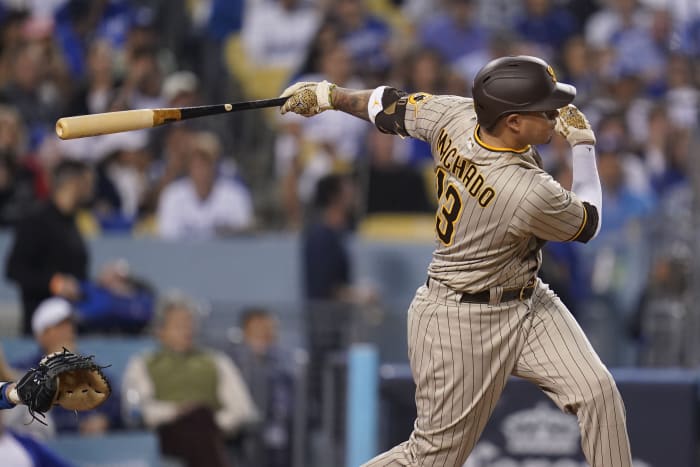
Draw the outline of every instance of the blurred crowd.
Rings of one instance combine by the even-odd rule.
[[[306,297],[364,305],[377,299],[371,291],[352,290],[351,258],[343,245],[343,233],[379,213],[429,215],[434,209],[431,148],[417,140],[395,138],[372,130],[371,124],[334,111],[309,120],[268,109],[197,119],[148,130],[63,141],[53,133],[57,117],[142,108],[191,106],[276,97],[290,82],[326,79],[344,87],[369,88],[385,83],[404,90],[469,96],[474,75],[490,58],[513,54],[537,55],[552,63],[558,80],[577,86],[576,105],[584,111],[595,128],[604,207],[601,235],[587,245],[547,243],[542,273],[588,331],[596,348],[608,365],[684,365],[690,361],[682,345],[692,299],[694,200],[691,149],[697,146],[700,99],[700,3],[681,0],[0,0],[0,227],[17,232],[6,266],[6,276],[20,287],[24,311],[24,333],[32,334],[32,319],[39,304],[51,296],[65,297],[78,311],[80,326],[139,333],[154,316],[155,291],[120,264],[108,265],[98,278],[87,278],[89,256],[82,237],[101,234],[148,235],[173,240],[209,239],[272,230],[305,231]],[[177,417],[190,417],[206,431],[222,421],[194,410],[200,406],[182,401],[183,405],[144,419],[172,424],[169,441],[177,449]],[[567,188],[571,183],[571,156],[562,139],[540,149],[546,169]],[[168,375],[153,362],[174,363],[166,351],[130,370]],[[224,411],[226,403],[202,388],[201,400]],[[254,347],[237,362],[255,374]],[[325,350],[324,336],[311,328],[312,344]],[[210,371],[221,368],[219,356],[207,356]],[[144,388],[139,397],[152,398],[153,387]],[[187,321],[187,316],[171,313],[169,318]],[[131,309],[130,315],[111,311]]]
[[[343,86],[367,88],[386,83],[409,91],[469,95],[472,77],[487,60],[504,54],[534,54],[554,63],[558,79],[577,85],[577,105],[584,109],[600,135],[601,151],[618,155],[632,189],[653,203],[684,180],[684,158],[697,117],[697,69],[700,50],[700,14],[696,3],[679,0],[537,0],[507,1],[461,0],[168,0],[67,0],[37,1],[7,0],[0,2],[0,117],[1,121],[0,221],[4,227],[16,223],[35,202],[48,196],[51,170],[63,159],[81,160],[94,170],[94,191],[85,202],[85,231],[160,235],[167,238],[223,236],[260,229],[297,229],[302,226],[317,180],[328,173],[355,172],[361,183],[361,214],[381,211],[426,212],[432,208],[431,184],[425,172],[431,158],[426,144],[379,136],[363,122],[336,112],[311,120],[279,115],[273,110],[206,118],[152,130],[65,141],[54,136],[57,117],[128,109],[199,105],[277,96],[292,81],[324,78]],[[565,179],[568,161],[564,145],[546,150],[548,169]],[[387,202],[386,197],[397,190],[403,194]]]

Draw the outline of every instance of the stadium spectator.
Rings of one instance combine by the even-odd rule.
[[[420,170],[415,166],[400,159],[400,152],[403,147],[400,140],[379,132],[370,132],[367,136],[368,142],[367,149],[370,160],[369,176],[366,199],[367,205],[366,210],[367,214],[374,213],[401,212],[410,213],[431,212],[433,208],[426,189],[427,184]]]
[[[150,323],[155,313],[155,291],[148,281],[138,277],[130,272],[128,263],[124,260],[118,260],[108,263],[103,267],[95,280],[81,283],[81,299],[75,304],[80,332],[87,333],[140,334]]]
[[[211,132],[197,132],[192,137],[188,165],[188,176],[181,180],[175,180],[162,191],[158,208],[158,232],[161,237],[168,239],[198,239],[228,236],[250,230],[253,226],[253,216],[251,198],[246,188],[239,181],[218,173],[220,155],[222,150],[218,138]]]
[[[598,48],[603,48],[607,46],[616,34],[626,27],[643,26],[648,20],[648,12],[639,6],[638,0],[611,0],[604,3],[603,7],[591,15],[588,19],[585,25],[585,35],[586,41],[591,47]]]
[[[580,308],[586,312],[581,317],[584,329],[590,330],[591,341],[603,360],[612,365],[633,364],[636,360],[637,345],[630,340],[630,325],[638,318],[637,313],[646,286],[650,262],[648,233],[644,228],[652,214],[656,200],[652,191],[640,189],[628,176],[632,173],[626,160],[635,156],[627,155],[618,147],[605,145],[603,140],[597,146],[599,171],[605,208],[602,214],[602,223],[599,235],[584,248],[578,248],[584,273],[589,282],[585,305]]]
[[[46,193],[45,181],[41,170],[35,162],[34,158],[27,153],[27,146],[26,133],[23,121],[17,111],[11,107],[0,105],[0,227],[9,227],[14,225],[38,204],[40,198],[45,197]]]
[[[591,66],[595,61],[594,53],[590,50],[582,36],[578,35],[572,37],[563,44],[560,55],[561,71],[561,80],[570,83],[576,87],[577,91],[577,95],[575,101],[576,105],[582,107],[590,100],[591,96],[596,90],[597,83],[595,66]]]
[[[181,460],[188,467],[210,466],[215,467],[228,465],[224,442],[225,438],[232,436],[258,420],[257,411],[238,369],[228,357],[197,346],[194,341],[196,322],[196,309],[189,299],[179,296],[168,296],[159,310],[155,331],[160,345],[157,350],[133,357],[127,365],[123,382],[123,392],[126,404],[133,404],[136,398],[145,426],[158,432],[162,454]]]
[[[263,0],[259,2],[252,2],[244,18],[241,34],[247,56],[258,67],[280,68],[292,72],[300,66],[310,43],[319,25],[320,16],[315,7],[301,0]]]
[[[668,117],[672,126],[680,130],[691,130],[696,129],[699,122],[700,96],[700,91],[693,75],[693,65],[697,66],[699,62],[693,61],[684,55],[674,54],[669,56],[667,63],[666,78],[667,91],[665,98]]]
[[[428,48],[420,48],[409,52],[395,68],[400,71],[398,78],[403,84],[401,88],[411,92],[425,92],[433,94],[445,93],[450,70],[446,65],[442,57],[436,50]],[[412,138],[405,140],[403,147],[407,149],[407,162],[419,170],[430,164],[432,171],[432,156],[429,144],[417,139]]]
[[[81,115],[108,111],[115,95],[117,84],[115,69],[116,52],[109,42],[105,40],[98,40],[90,44],[87,54],[87,66],[84,80],[75,86],[68,110],[68,115]]]
[[[477,17],[477,5],[475,0],[448,0],[443,11],[421,23],[418,35],[420,44],[438,50],[445,60],[451,63],[470,53],[487,47],[489,31],[481,25]]]
[[[126,74],[110,106],[110,110],[115,111],[122,110],[165,107],[165,102],[161,94],[161,90],[163,78],[163,71],[158,59],[157,50],[145,46],[131,51],[126,60]]]
[[[155,158],[150,170],[150,182],[144,197],[142,208],[142,216],[152,216],[156,214],[161,193],[170,184],[177,180],[187,176],[187,162],[189,158],[189,149],[193,131],[190,126],[183,124],[173,124],[163,128],[163,135],[158,141],[159,154],[155,154]]]
[[[152,156],[147,147],[147,135],[142,132],[133,132],[125,138],[120,138],[109,144],[115,148],[96,165],[96,181],[95,198],[93,202],[93,211],[103,231],[108,232],[130,231],[139,220],[149,185],[149,177],[152,160]]]
[[[51,130],[60,112],[60,93],[47,78],[49,63],[43,53],[43,49],[38,43],[25,42],[15,50],[9,52],[12,65],[11,75],[8,83],[0,89],[0,102],[10,105],[16,108],[22,117],[28,133],[30,148],[35,148]]]
[[[79,341],[77,335],[74,310],[69,301],[59,297],[52,297],[41,302],[32,318],[32,329],[38,348],[35,353],[13,363],[13,367],[24,370],[36,367],[44,356],[54,352],[60,352],[64,348],[75,352],[79,351]],[[52,409],[48,416],[52,419],[58,433],[74,433],[78,432],[83,435],[101,435],[109,430],[121,427],[121,417],[119,396],[117,391],[96,409],[78,413],[58,407]],[[106,376],[110,379],[109,370],[105,370]]]
[[[649,235],[655,240],[650,244],[652,261],[649,273],[649,287],[643,297],[637,331],[641,334],[642,343],[639,361],[640,365],[662,367],[692,365],[693,356],[685,352],[685,344],[688,337],[695,339],[691,322],[693,318],[694,300],[692,275],[693,271],[693,244],[695,237],[693,206],[695,197],[691,186],[686,179],[664,192],[650,222]]]
[[[110,0],[95,2],[84,0],[67,0],[55,13],[56,28],[55,39],[60,46],[73,76],[84,76],[86,68],[87,51],[93,40],[105,40],[116,48],[123,48],[129,31],[133,25],[132,20],[135,16],[131,2]]]
[[[316,184],[320,178],[328,174],[350,172],[361,156],[362,142],[368,129],[368,123],[339,112],[324,114],[319,119],[285,118],[283,126],[279,129],[275,148],[276,170],[281,183],[282,199],[288,227],[295,229],[302,225],[305,211],[312,199]],[[353,75],[353,68],[346,48],[339,42],[321,51],[318,72],[299,78],[304,81],[315,81],[326,79],[339,85],[348,87],[361,86],[361,81]]]
[[[72,301],[79,298],[79,282],[88,278],[89,251],[76,225],[76,217],[80,208],[92,198],[94,172],[86,165],[76,161],[63,161],[55,167],[53,173],[51,198],[20,222],[14,230],[14,240],[7,257],[6,266],[6,277],[17,284],[21,292],[23,313],[22,332],[27,335],[31,334],[32,315],[41,301],[53,295],[61,296]]]
[[[166,107],[191,107],[203,105],[210,101],[205,101],[202,94],[207,92],[197,75],[190,71],[176,71],[166,76],[163,82],[162,93]],[[234,126],[241,123],[236,121],[236,117],[244,118],[240,115],[231,115],[227,118],[212,118],[196,119],[186,122],[190,128],[203,131],[212,131],[219,137],[222,147],[238,147],[241,138],[236,134],[236,130],[241,131]],[[162,145],[162,139],[155,143]]]
[[[338,0],[330,4],[328,15],[336,30],[338,39],[348,53],[351,59],[351,66],[355,73],[363,79],[370,82],[380,80],[389,72],[391,64],[389,53],[389,42],[392,32],[390,27],[384,19],[369,12],[365,0]]]
[[[572,15],[566,9],[555,6],[551,0],[527,0],[524,2],[525,10],[514,20],[514,28],[522,38],[536,43],[545,48],[546,52],[551,56],[552,48],[561,47],[576,31],[576,23]]]
[[[353,305],[371,304],[377,300],[376,290],[353,285],[352,259],[346,243],[348,231],[352,226],[357,207],[357,188],[352,178],[344,175],[327,175],[317,183],[314,202],[316,213],[302,235],[304,294],[306,301],[304,322],[307,328],[310,358],[309,364],[310,416],[312,422],[320,422],[321,380],[324,368],[332,354],[348,347],[351,338]]]
[[[517,42],[516,38],[511,32],[503,31],[499,31],[489,36],[486,47],[477,49],[464,55],[452,63],[452,69],[465,81],[469,84],[469,90],[466,95],[471,92],[471,85],[477,73],[484,64],[497,57],[516,54],[516,46]]]
[[[267,310],[260,308],[250,308],[243,312],[240,321],[240,326],[243,332],[242,342],[231,349],[230,355],[239,367],[261,416],[261,422],[256,439],[258,445],[252,448],[246,463],[261,467],[290,467],[292,459],[291,454],[291,434],[294,405],[294,378],[289,354],[286,349],[281,348],[278,341],[278,322]]]

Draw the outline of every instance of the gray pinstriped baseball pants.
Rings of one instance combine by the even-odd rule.
[[[593,467],[628,467],[632,465],[629,443],[625,423],[624,405],[611,375],[597,355],[574,318],[555,294],[539,278],[531,300],[507,302],[495,305],[460,303],[460,295],[435,281],[419,288],[408,312],[408,336],[409,358],[416,389],[417,418],[409,440],[378,456],[364,465],[374,467],[405,466],[462,466],[479,438],[511,373],[537,384],[564,412],[577,414],[581,435],[581,445],[588,463]]]

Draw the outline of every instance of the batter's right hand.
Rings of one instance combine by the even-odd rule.
[[[556,120],[555,131],[564,136],[572,147],[579,144],[585,144],[594,145],[596,141],[594,133],[586,117],[578,108],[571,104],[559,109],[559,114]]]
[[[280,97],[290,97],[281,108],[281,113],[284,114],[290,111],[307,117],[312,116],[333,108],[331,101],[331,93],[335,85],[325,80],[321,82],[300,82],[293,85],[284,90]]]

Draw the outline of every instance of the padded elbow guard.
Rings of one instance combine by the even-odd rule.
[[[405,117],[408,95],[406,92],[400,91],[394,88],[385,88],[381,99],[383,110],[376,115],[375,120],[375,125],[381,132],[403,136],[408,136],[405,126]]]

